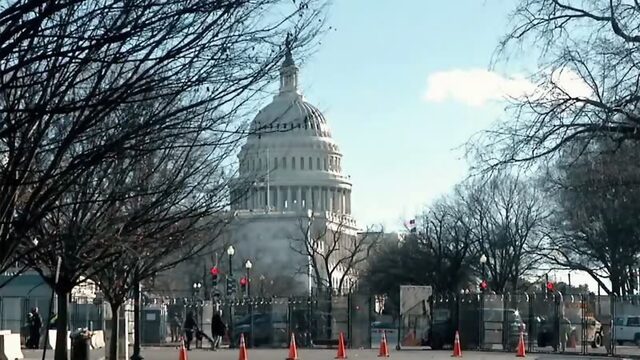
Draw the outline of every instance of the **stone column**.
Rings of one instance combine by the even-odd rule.
[[[320,194],[319,187],[314,187],[312,188],[313,194],[313,210],[316,211],[320,211]]]
[[[291,195],[291,187],[289,186],[287,186],[287,196],[286,200],[287,204],[287,210],[290,210],[292,208]]]
[[[311,195],[312,187],[310,186],[306,188],[306,208],[309,209],[313,209],[312,202],[312,193]]]
[[[345,195],[346,207],[346,213],[349,214],[351,213],[351,191],[349,190],[347,190]]]
[[[297,209],[302,209],[302,188],[303,187],[299,186],[297,188],[297,193],[296,197],[297,203]]]
[[[283,208],[283,198],[282,193],[283,195],[282,189],[279,185],[276,189],[277,197],[276,195],[277,202],[275,203],[276,205],[276,209],[278,210],[282,210]]]

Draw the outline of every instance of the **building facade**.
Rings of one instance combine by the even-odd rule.
[[[338,236],[348,245],[348,238],[357,236],[357,225],[351,214],[351,197],[352,185],[349,178],[342,172],[342,153],[333,138],[325,116],[314,106],[307,102],[299,91],[298,69],[289,50],[280,69],[280,90],[269,105],[260,110],[250,126],[250,134],[239,154],[239,176],[232,192],[233,207],[235,219],[229,230],[231,242],[237,250],[238,266],[249,259],[254,266],[250,271],[272,285],[274,279],[293,279],[292,293],[303,293],[319,285],[306,246],[321,248],[324,241],[312,237],[331,234],[334,239]],[[332,274],[334,279],[328,279],[327,271],[321,271],[322,281],[335,285],[346,269],[337,268]]]

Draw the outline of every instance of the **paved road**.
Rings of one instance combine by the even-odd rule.
[[[414,350],[396,351],[392,350],[390,358],[402,360],[426,360],[451,359],[451,351]],[[238,360],[238,349],[228,350],[224,349],[216,352],[208,350],[193,350],[189,352],[189,360]],[[145,359],[154,360],[178,360],[178,350],[171,347],[163,347],[161,348],[144,348],[142,354]],[[288,354],[286,349],[258,349],[249,351],[249,360],[285,360]],[[299,349],[299,356],[300,360],[333,360],[336,354],[335,350]],[[467,351],[462,354],[464,359],[482,360],[503,359],[514,359],[514,354],[499,352],[477,352]],[[557,354],[527,354],[527,358],[543,360],[570,360],[603,359],[602,357],[595,357]],[[348,359],[369,360],[378,359],[376,350],[348,350]],[[42,351],[24,350],[25,360],[41,360]],[[104,350],[92,351],[91,360],[98,360],[104,357]],[[53,359],[53,352],[47,351],[46,359]]]
[[[424,360],[451,359],[451,351],[435,351],[427,350],[425,351],[392,351],[390,358],[402,360]],[[222,350],[215,352],[204,350],[193,350],[189,352],[188,360],[238,360],[238,350]],[[144,359],[155,360],[174,360],[178,358],[178,353],[177,349],[171,348],[146,348],[143,352]],[[285,360],[288,354],[286,349],[281,350],[249,350],[249,360]],[[335,350],[312,350],[300,349],[298,355],[301,360],[333,360],[336,354]],[[513,353],[492,352],[488,353],[474,352],[463,352],[463,359],[481,360],[506,359],[514,359],[515,357]],[[379,359],[376,350],[348,350],[348,359],[369,360]],[[557,360],[566,359],[579,360],[590,359],[589,357],[545,354],[528,354],[526,358],[545,360]]]
[[[30,350],[22,349],[24,357],[25,355],[25,360],[42,360],[42,350]],[[98,360],[104,357],[104,350],[91,351],[91,360]],[[50,360],[48,359],[53,359],[53,350],[47,350],[46,357],[45,359]],[[167,359],[175,360],[173,356]]]

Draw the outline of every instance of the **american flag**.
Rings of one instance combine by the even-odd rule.
[[[415,219],[410,219],[408,223],[408,227],[410,231],[410,232],[415,233],[416,231],[416,223]]]

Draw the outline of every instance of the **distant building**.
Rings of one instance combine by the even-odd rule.
[[[299,247],[309,224],[309,215],[313,215],[311,234],[323,233],[325,229],[341,232],[347,246],[349,238],[357,236],[358,228],[351,214],[351,197],[352,185],[349,177],[342,172],[342,154],[333,138],[326,120],[321,111],[306,101],[300,93],[298,86],[298,70],[289,50],[280,69],[280,90],[271,102],[257,114],[250,127],[251,133],[239,154],[239,176],[232,194],[236,217],[229,231],[230,242],[234,245],[237,251],[234,257],[240,274],[244,272],[242,266],[248,258],[254,264],[251,272],[257,276],[262,275],[271,286],[273,279],[291,278],[294,282],[288,289],[290,293],[307,293],[310,287],[316,287],[309,264],[309,258],[300,253]],[[338,269],[331,280],[335,285],[345,269]]]

